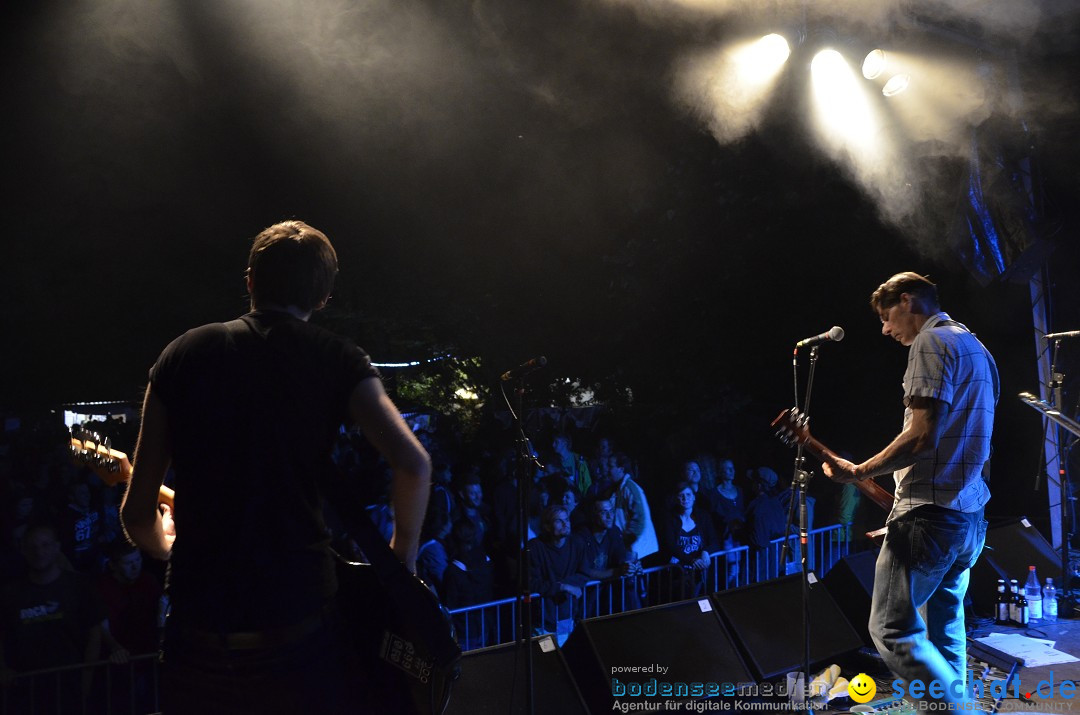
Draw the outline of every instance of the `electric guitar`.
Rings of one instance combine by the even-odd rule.
[[[807,417],[794,408],[782,411],[770,425],[777,429],[776,435],[786,444],[790,446],[801,444],[813,455],[823,461],[827,459],[840,459],[837,455],[816,439],[810,434]],[[852,482],[868,499],[887,512],[892,509],[894,498],[892,494],[871,479],[865,479]],[[869,532],[865,535],[875,541],[884,535],[885,527],[874,531]]]

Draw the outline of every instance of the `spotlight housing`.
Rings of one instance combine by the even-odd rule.
[[[898,74],[893,76],[887,81],[882,89],[882,94],[887,97],[891,97],[901,93],[907,89],[910,83],[911,78],[909,74]]]
[[[865,78],[869,80],[876,79],[884,70],[886,63],[886,55],[884,51],[880,49],[874,49],[868,53],[864,59],[862,66],[862,73]]]

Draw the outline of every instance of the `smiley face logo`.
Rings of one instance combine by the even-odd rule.
[[[857,703],[865,703],[873,699],[876,694],[876,682],[864,673],[860,673],[849,681],[848,692],[850,698]]]

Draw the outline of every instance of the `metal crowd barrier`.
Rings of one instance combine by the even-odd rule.
[[[531,597],[534,608],[533,624],[536,632],[553,632],[561,643],[569,634],[575,620],[617,613],[680,600],[772,579],[801,571],[801,554],[798,536],[779,538],[760,550],[744,545],[710,553],[710,566],[702,572],[675,565],[661,565],[645,569],[639,574],[606,581],[588,581],[581,596],[556,602],[535,592]],[[517,598],[499,600],[450,610],[454,617],[463,651],[515,641],[516,636]],[[839,524],[808,531],[808,566],[820,578],[850,551],[850,525]],[[789,545],[787,560],[782,568],[778,561],[785,539]]]
[[[783,538],[773,540],[766,548],[756,550],[744,545],[710,553],[710,566],[702,571],[674,565],[662,565],[644,569],[641,573],[607,581],[589,581],[580,598],[569,598],[569,606],[561,607],[550,599],[533,593],[534,625],[541,632],[547,624],[561,642],[566,639],[576,619],[607,615],[680,600],[772,579],[801,569],[798,535],[788,537],[790,549],[787,562],[782,570],[778,562]],[[107,661],[21,673],[0,690],[2,697],[2,715],[69,715],[146,715],[161,710],[157,699],[159,674],[157,653],[133,656],[126,665],[115,665]],[[463,651],[515,641],[518,618],[517,598],[508,598],[451,610]],[[808,565],[820,578],[850,551],[850,529],[846,523],[808,531]],[[571,616],[560,620],[560,614]]]
[[[117,665],[107,660],[18,673],[11,682],[0,687],[0,712],[5,715],[145,715],[161,711],[158,699],[159,661],[157,652],[130,657],[127,664]]]

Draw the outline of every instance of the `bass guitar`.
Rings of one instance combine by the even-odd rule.
[[[837,455],[810,434],[808,425],[809,419],[794,407],[783,411],[772,421],[771,426],[777,429],[776,435],[786,444],[792,446],[799,444],[804,446],[812,455],[823,461],[830,459],[840,459]],[[859,481],[852,482],[857,489],[872,502],[887,512],[892,509],[894,498],[892,494],[871,479],[864,479]],[[884,536],[885,528],[866,533],[871,540],[877,541]]]
[[[132,465],[126,453],[111,448],[108,444],[108,438],[102,438],[99,434],[77,427],[71,427],[70,434],[69,455],[74,464],[87,467],[107,485],[112,486],[129,481],[132,473]],[[158,503],[167,505],[171,510],[174,506],[174,490],[162,484],[159,490]]]

